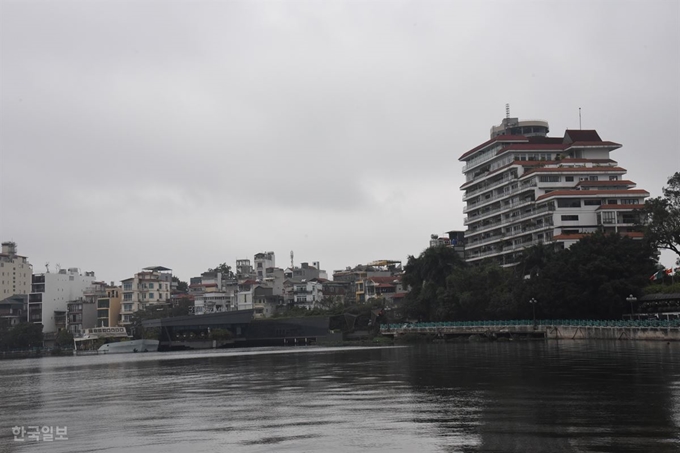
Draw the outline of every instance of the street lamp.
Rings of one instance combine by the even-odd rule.
[[[631,311],[631,321],[633,318],[634,314],[633,307],[633,303],[637,301],[637,298],[631,294],[625,299],[630,303]]]
[[[529,301],[529,302],[532,306],[533,316],[533,320],[534,330],[536,327],[536,317],[535,308],[537,301],[536,299],[532,297]]]

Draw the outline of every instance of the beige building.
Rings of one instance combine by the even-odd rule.
[[[16,295],[21,294],[27,295],[31,292],[32,272],[32,266],[24,256],[17,255],[17,247],[15,242],[2,242],[2,253],[0,253],[0,300]]]
[[[118,323],[121,327],[130,325],[131,317],[138,310],[147,308],[149,306],[171,303],[171,292],[172,276],[171,269],[159,266],[145,268],[133,277],[128,279],[122,280],[122,298],[120,310],[120,318]]]

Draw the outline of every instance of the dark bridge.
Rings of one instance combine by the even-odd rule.
[[[187,348],[200,349],[205,348],[227,346],[260,346],[306,344],[312,344],[331,335],[329,331],[329,317],[324,316],[274,319],[253,319],[254,310],[242,310],[200,315],[192,315],[177,317],[147,320],[142,323],[145,328],[159,328],[160,350]],[[212,341],[210,333],[216,329],[221,329],[230,332],[231,338],[227,340]]]

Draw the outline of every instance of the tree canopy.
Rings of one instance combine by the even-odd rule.
[[[677,255],[680,262],[680,172],[677,172],[668,179],[668,186],[662,188],[663,196],[649,199],[646,201],[643,209],[641,209],[641,226],[644,232],[646,240],[655,248],[671,250]]]

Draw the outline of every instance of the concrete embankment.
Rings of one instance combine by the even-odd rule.
[[[592,339],[615,340],[667,341],[680,341],[680,329],[676,328],[662,328],[608,327],[579,327],[564,326],[560,327],[547,327],[545,330],[545,335],[547,339]]]

